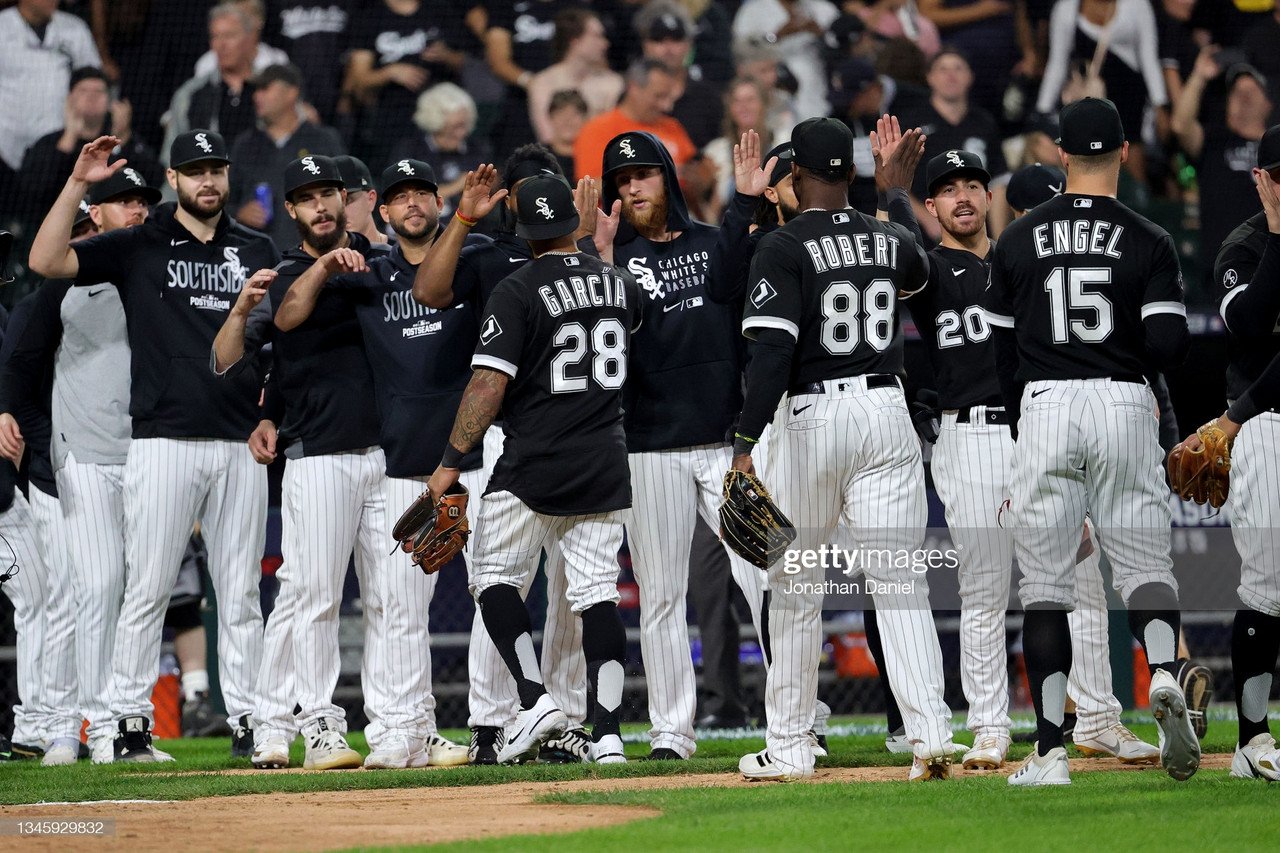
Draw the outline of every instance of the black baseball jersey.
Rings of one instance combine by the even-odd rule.
[[[1275,250],[1268,251],[1268,244],[1277,245],[1280,239],[1269,233],[1264,213],[1258,213],[1248,219],[1230,233],[1223,243],[1216,259],[1214,277],[1220,289],[1220,310],[1229,331],[1229,360],[1226,373],[1227,395],[1229,399],[1239,398],[1280,352],[1280,320],[1274,307],[1280,304],[1280,278],[1260,279],[1258,275],[1259,266],[1264,254],[1272,254]],[[1245,323],[1250,318],[1260,323],[1254,334],[1246,334]],[[1244,299],[1246,294],[1262,299]]]
[[[969,251],[939,246],[928,252],[929,280],[924,289],[910,297],[908,306],[929,355],[935,376],[941,409],[956,409],[979,405],[1002,405],[1000,388],[995,368],[995,353],[990,328],[983,306],[983,298],[988,280],[990,253],[983,259]]]
[[[835,378],[878,373],[902,374],[903,347],[898,308],[898,292],[914,292],[924,285],[929,273],[925,253],[904,227],[872,218],[852,209],[835,211],[809,210],[762,239],[752,261],[742,333],[753,339],[761,329],[781,329],[798,341],[791,365],[790,383],[811,383]]]
[[[1143,319],[1163,313],[1186,316],[1181,273],[1173,241],[1166,232],[1113,198],[1066,193],[1043,204],[1009,225],[992,253],[990,283],[984,304],[990,324],[1015,329],[1020,354],[1017,380],[1077,379],[1143,375],[1150,372]]]
[[[622,415],[622,389],[627,379],[629,343],[642,318],[639,287],[630,276],[596,258],[579,252],[571,254],[549,254],[533,260],[502,281],[488,301],[472,366],[500,371],[510,377],[503,403],[505,444],[485,493],[509,491],[537,513],[562,516],[592,514],[623,509],[631,505],[630,477]]]

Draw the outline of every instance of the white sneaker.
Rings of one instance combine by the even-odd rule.
[[[622,742],[619,735],[603,735],[600,740],[592,743],[590,749],[591,761],[598,764],[617,764],[626,763],[627,760],[625,756]]]
[[[973,746],[963,755],[962,764],[965,769],[974,770],[992,770],[1000,768],[1005,761],[1010,743],[1010,737],[1006,734],[986,734],[977,738]]]
[[[1269,781],[1280,781],[1280,751],[1273,736],[1268,733],[1263,733],[1253,737],[1245,747],[1237,746],[1231,765],[1230,776],[1240,778],[1261,778]]]
[[[284,736],[267,736],[261,743],[257,743],[251,758],[252,765],[258,769],[281,769],[289,767],[290,761],[289,751],[290,743]]]
[[[1086,738],[1076,737],[1074,742],[1077,749],[1086,756],[1096,756],[1107,755],[1116,757],[1124,764],[1148,764],[1155,765],[1160,763],[1160,748],[1144,742],[1122,724],[1117,723],[1099,734]]]
[[[320,718],[305,729],[303,733],[306,750],[304,764],[305,769],[325,770],[358,768],[362,766],[363,758],[359,753],[349,747],[342,732],[338,728],[334,721],[324,718]]]
[[[363,768],[368,769],[401,769],[428,766],[430,757],[424,740],[401,735],[387,737],[363,760]]]
[[[1008,785],[1029,787],[1071,784],[1066,750],[1061,747],[1055,747],[1044,756],[1039,756],[1037,744],[1026,760],[1008,779]]]
[[[99,738],[99,740],[91,745],[91,762],[96,765],[110,764],[114,762],[114,746],[113,739],[109,737]]]
[[[913,746],[906,736],[904,729],[900,728],[888,734],[885,741],[885,746],[888,751],[893,754],[912,754],[914,750]]]
[[[1161,764],[1173,779],[1184,781],[1194,775],[1199,766],[1201,754],[1200,744],[1195,735],[1193,726],[1182,690],[1172,675],[1163,669],[1158,669],[1152,676],[1149,694],[1151,710],[1159,727]]]
[[[544,693],[530,709],[519,711],[514,723],[508,728],[506,742],[498,754],[498,763],[503,764],[515,763],[535,757],[541,744],[553,736],[564,732],[569,724],[568,718],[556,705],[549,694]]]
[[[445,767],[466,765],[470,762],[469,747],[457,744],[436,733],[426,737],[425,743],[428,754],[430,766]]]
[[[808,773],[786,771],[775,763],[767,750],[746,755],[741,758],[739,764],[739,770],[747,781],[773,781],[786,782],[808,777],[812,775],[812,771]]]
[[[951,778],[952,756],[947,755],[924,758],[917,756],[913,756],[913,763],[907,780],[912,781],[946,780]]]
[[[69,737],[61,737],[53,740],[46,750],[41,761],[41,766],[72,766],[78,761],[80,742],[77,738]]]

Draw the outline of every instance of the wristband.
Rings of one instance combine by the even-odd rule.
[[[469,228],[476,226],[480,220],[477,219],[472,219],[465,216],[459,212],[455,212],[455,218]]]
[[[465,453],[450,444],[448,444],[442,456],[440,466],[447,469],[458,469]]]
[[[733,445],[733,451],[734,455],[750,455],[754,447],[758,443],[758,439],[750,438],[739,433],[735,433],[735,439]]]

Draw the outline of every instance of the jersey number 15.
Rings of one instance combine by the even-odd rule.
[[[589,335],[582,323],[565,323],[558,328],[552,340],[553,347],[561,348],[550,362],[552,393],[570,393],[587,391],[589,379],[586,375],[570,376],[570,370],[578,365],[587,357],[589,342],[591,354],[590,375],[601,388],[611,390],[621,388],[626,378],[626,358],[627,336],[623,324],[615,318],[607,318],[596,322]]]
[[[1106,340],[1114,328],[1113,305],[1102,293],[1084,289],[1089,285],[1110,285],[1113,275],[1109,268],[1071,268],[1056,267],[1044,282],[1044,289],[1049,295],[1052,332],[1054,344],[1068,344],[1070,335],[1085,343],[1098,343]],[[1092,320],[1079,317],[1070,320],[1068,312],[1091,312]]]

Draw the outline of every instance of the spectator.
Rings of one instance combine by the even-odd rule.
[[[0,124],[0,206],[0,222],[7,220],[12,212],[17,170],[28,147],[41,136],[56,130],[64,124],[63,107],[73,69],[88,66],[99,67],[101,62],[89,28],[78,18],[56,10],[57,0],[19,0],[16,6],[0,11]]]
[[[1276,85],[1280,85],[1280,4],[1277,4],[1271,16],[1254,23],[1246,32],[1241,42],[1241,47],[1245,52],[1249,62],[1271,81],[1272,87],[1271,94],[1273,98],[1277,95]]]
[[[1168,103],[1157,47],[1157,30],[1154,12],[1148,0],[1057,0],[1050,19],[1050,52],[1037,101],[1037,111],[1056,112],[1062,103],[1072,64],[1089,66],[1099,54],[1102,58],[1099,74],[1109,100],[1115,102],[1130,148],[1126,168],[1137,181],[1146,185],[1146,160],[1142,137],[1143,116],[1148,101],[1163,111]]]
[[[680,0],[680,4],[694,23],[693,50],[694,61],[701,74],[701,79],[709,83],[720,84],[727,82],[734,76],[734,60],[728,35],[732,25],[732,17],[722,4],[716,0]]]
[[[679,81],[662,63],[651,60],[639,60],[628,69],[624,96],[618,107],[587,122],[583,127],[574,148],[575,175],[577,179],[600,169],[605,148],[610,139],[626,131],[647,131],[654,134],[666,145],[678,167],[689,161],[697,151],[682,125],[669,114],[679,92]]]
[[[351,28],[350,49],[345,88],[353,93],[362,106],[358,146],[376,171],[385,165],[395,141],[414,132],[412,120],[418,95],[423,89],[438,82],[455,82],[467,58],[456,46],[466,43],[464,12],[471,4],[463,0],[434,0],[429,4],[420,0],[383,0],[363,10]]]
[[[477,165],[492,160],[492,152],[486,140],[470,140],[477,123],[476,103],[464,89],[452,83],[440,83],[424,92],[419,99],[413,120],[422,132],[401,140],[393,150],[390,160],[415,159],[428,163],[433,169],[438,185],[438,194],[443,200],[440,216],[445,217],[451,215],[456,199],[461,193],[467,172]]]
[[[1008,220],[1002,177],[1007,177],[1007,169],[1001,147],[1001,138],[995,120],[990,113],[969,103],[968,96],[974,78],[968,59],[953,50],[946,49],[936,55],[928,66],[927,79],[930,91],[930,99],[918,109],[900,113],[902,127],[920,127],[927,138],[923,162],[952,149],[972,151],[981,157],[993,179],[989,187],[993,195],[991,210],[993,237]],[[913,188],[913,202],[919,223],[933,239],[938,239],[940,232],[936,217],[929,215],[922,202],[926,190],[923,170],[918,170]]]
[[[573,152],[574,145],[588,117],[587,102],[577,90],[561,90],[552,96],[548,112],[551,129],[551,136],[547,144],[554,153],[565,175],[575,175]]]
[[[213,74],[193,77],[179,87],[172,98],[167,116],[166,135],[163,150],[167,153],[178,136],[196,128],[204,128],[218,132],[226,139],[233,139],[254,126],[255,116],[251,78],[258,49],[257,27],[252,17],[234,2],[223,2],[211,9],[208,18],[210,47],[217,57],[218,68]]]
[[[718,222],[720,212],[732,197],[735,190],[733,149],[747,130],[756,130],[760,137],[760,148],[766,151],[789,139],[789,131],[777,136],[768,124],[769,94],[762,84],[751,78],[742,77],[734,79],[725,89],[723,128],[722,134],[704,147],[703,154],[716,166],[716,185],[705,221]]]
[[[1032,68],[1036,65],[1034,55],[1024,55],[1020,52],[1014,16],[1014,4],[1009,0],[916,0],[920,13],[937,27],[941,38],[945,43],[967,55],[982,57],[983,73],[977,75],[971,96],[973,102],[994,115],[1001,114],[1003,98],[1014,68],[1021,60],[1024,68]]]
[[[112,101],[105,73],[94,66],[73,71],[64,109],[65,123],[63,127],[40,138],[28,148],[21,169],[21,196],[28,215],[38,222],[49,209],[69,176],[83,146],[104,134],[118,136],[121,140],[112,157],[127,159],[130,167],[142,175],[148,186],[159,186],[165,178],[154,153],[132,134],[130,109],[127,101]]]
[[[347,154],[334,158],[342,177],[347,195],[345,209],[348,230],[363,235],[375,244],[387,244],[389,241],[386,233],[380,230],[375,220],[375,211],[377,207],[377,191],[373,183],[368,167],[359,159]]]
[[[264,36],[268,42],[280,45],[299,69],[307,83],[308,99],[325,121],[332,122],[340,88],[342,69],[341,56],[346,47],[346,38],[358,0],[269,0]]]
[[[797,122],[792,96],[779,86],[779,62],[776,45],[760,40],[749,40],[737,43],[734,49],[738,77],[753,79],[760,83],[768,94],[768,108],[767,125],[776,137],[787,135]]]
[[[289,64],[290,58],[286,51],[261,42],[261,38],[265,20],[265,12],[261,0],[226,0],[232,5],[238,6],[249,18],[254,29],[256,43],[256,53],[253,59],[253,71],[258,72],[272,65]],[[195,77],[208,76],[215,73],[219,66],[218,58],[213,50],[208,50],[196,61],[194,71]]]
[[[672,115],[684,126],[696,147],[702,148],[720,133],[723,115],[722,89],[699,81],[688,65],[692,49],[694,26],[684,9],[670,0],[652,0],[636,15],[635,26],[640,37],[643,58],[662,62],[680,82],[681,92],[672,110]]]
[[[1021,167],[1040,163],[1056,167],[1060,166],[1060,157],[1058,150],[1057,141],[1060,135],[1060,127],[1056,114],[1034,114],[1028,118],[1022,139],[1022,153],[1017,162]]]
[[[496,3],[485,6],[489,13],[489,26],[484,39],[486,58],[494,74],[508,85],[502,120],[497,126],[494,141],[498,156],[504,157],[516,148],[533,138],[533,128],[529,118],[529,105],[526,91],[537,73],[551,66],[553,62],[552,46],[556,30],[555,19],[562,5],[556,0],[517,0],[513,3]]]
[[[875,168],[869,133],[875,129],[877,119],[882,113],[886,90],[883,80],[866,61],[858,58],[849,58],[833,71],[830,93],[832,114],[850,127],[854,137],[853,158],[855,173],[849,192],[851,204],[860,211],[875,216],[877,201],[874,176]]]
[[[735,40],[762,37],[777,44],[782,62],[786,64],[798,85],[795,101],[796,120],[825,115],[828,109],[823,37],[827,28],[840,15],[835,6],[826,0],[745,0],[734,19],[733,34]]]
[[[924,54],[916,43],[905,37],[896,37],[885,42],[877,53],[874,63],[885,89],[883,101],[885,111],[899,115],[926,107],[930,96],[927,80],[928,66]]]
[[[1174,105],[1180,96],[1184,82],[1193,69],[1198,53],[1197,34],[1190,24],[1197,0],[1162,0],[1157,13],[1158,25],[1158,50],[1169,102]],[[1207,39],[1209,34],[1203,33],[1203,38]]]
[[[605,28],[598,16],[585,9],[568,9],[556,16],[553,44],[554,64],[534,75],[529,84],[528,95],[530,121],[539,141],[550,144],[553,134],[550,106],[554,94],[566,90],[575,90],[585,102],[588,119],[615,107],[625,87],[622,76],[609,69],[607,62],[608,40],[605,35]]]
[[[299,107],[302,94],[301,72],[293,65],[274,65],[265,69],[253,79],[253,96],[259,127],[244,132],[233,143],[231,154],[235,167],[231,172],[229,208],[235,211],[234,217],[244,225],[268,233],[278,247],[289,247],[299,243],[297,225],[284,208],[284,170],[288,164],[308,154],[334,156],[345,153],[341,142],[334,129],[317,126],[301,118]],[[259,193],[269,195],[269,200],[264,202]]]
[[[941,39],[937,26],[919,12],[915,5],[907,0],[875,0],[861,4],[857,11],[869,29],[887,39],[904,37],[916,44],[927,59],[931,59],[941,50]]]
[[[1270,122],[1273,105],[1268,96],[1265,81],[1254,67],[1240,63],[1225,69],[1227,92],[1224,112],[1200,119],[1201,103],[1208,84],[1225,72],[1215,57],[1221,49],[1208,45],[1200,53],[1174,109],[1172,128],[1183,150],[1196,165],[1200,195],[1200,235],[1202,264],[1210,271],[1222,241],[1242,221],[1261,209],[1251,173],[1257,159],[1257,147]]]

